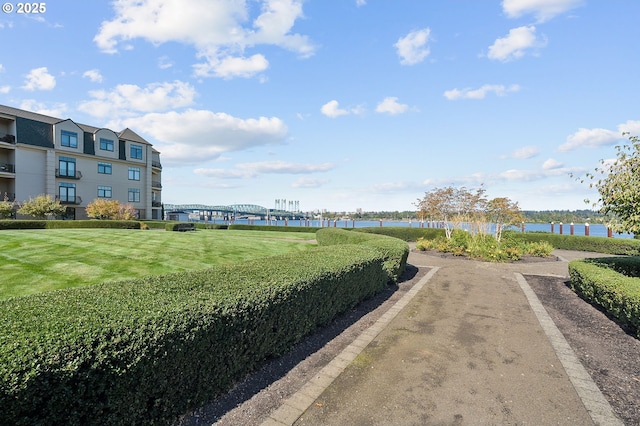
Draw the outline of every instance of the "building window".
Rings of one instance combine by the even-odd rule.
[[[103,198],[111,198],[112,196],[112,187],[110,186],[98,186],[98,197]]]
[[[101,138],[100,141],[100,149],[102,150],[114,152],[114,141],[112,140]]]
[[[76,161],[74,158],[64,157],[60,156],[59,159],[59,171],[58,175],[61,177],[67,177],[76,178]]]
[[[101,174],[112,174],[112,164],[110,163],[98,162],[98,173]]]
[[[69,183],[59,183],[59,198],[60,202],[76,203],[76,185]]]
[[[140,168],[138,167],[129,167],[128,172],[128,179],[131,180],[140,181]]]
[[[61,145],[65,147],[77,148],[78,144],[78,138],[77,133],[65,131],[63,129],[61,132]]]
[[[142,159],[143,157],[143,151],[142,146],[138,145],[133,145],[133,143],[130,147],[130,157],[133,159]]]
[[[128,202],[140,202],[140,189],[134,188],[129,188],[128,191]]]

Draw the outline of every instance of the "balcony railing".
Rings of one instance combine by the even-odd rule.
[[[56,195],[56,200],[60,202],[62,204],[67,204],[78,205],[82,203],[82,200],[80,196],[64,196]]]
[[[3,142],[16,145],[16,140],[14,135],[7,134],[1,137],[0,138],[0,142]]]
[[[155,208],[160,208],[162,207],[162,203],[158,201],[152,201],[152,207]]]
[[[3,201],[12,202],[16,201],[16,198],[15,193],[12,193],[0,191],[0,202]]]
[[[78,180],[82,178],[82,174],[79,170],[74,172],[76,173],[70,174],[68,172],[62,173],[61,173],[59,169],[56,169],[56,177],[61,178],[74,179],[78,179]]]
[[[152,181],[152,188],[162,188],[162,186],[161,182],[157,181]]]
[[[4,163],[0,163],[0,173],[15,173],[15,166],[14,164]]]
[[[162,169],[162,166],[160,162],[158,161],[152,161],[152,167]]]

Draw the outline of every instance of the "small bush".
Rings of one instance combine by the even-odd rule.
[[[460,230],[453,230],[450,240],[443,236],[437,238],[433,240],[421,239],[416,243],[416,248],[420,250],[435,250],[460,256],[466,256],[470,258],[494,262],[503,262],[519,260],[523,255],[531,255],[541,257],[546,257],[550,255],[554,248],[546,241],[533,242],[529,243],[517,238],[512,234],[506,233],[499,242],[493,235],[481,233],[475,234]]]
[[[421,239],[433,239],[445,235],[444,229],[430,228],[419,228],[397,227],[367,227],[365,228],[355,228],[354,231],[368,233],[384,235],[400,239],[409,242],[415,242]]]
[[[43,220],[0,220],[0,230],[4,230],[13,229],[11,230],[20,229],[47,229],[47,221]]]
[[[387,273],[389,282],[397,282],[404,272],[409,252],[409,247],[407,243],[399,239],[382,235],[375,235],[348,231],[338,228],[321,228],[316,233],[316,240],[320,246],[340,245],[344,244],[363,245],[375,248],[379,252],[385,256],[384,268]]]
[[[638,278],[640,269],[640,257],[635,256],[627,258],[605,258],[574,260],[569,263],[569,269],[571,288],[583,298],[593,304],[602,308],[608,313],[623,323],[628,325],[634,329],[636,334],[640,339],[640,278]]]
[[[545,241],[552,245],[556,249],[583,251],[619,255],[640,255],[640,240],[635,239],[582,236],[561,235],[557,234],[539,232],[531,233],[523,233],[513,232],[513,237],[527,242]]]
[[[233,224],[228,225],[228,229],[237,230],[249,230],[268,231],[291,232],[302,232],[313,233],[323,228],[313,227],[291,226],[256,225]]]
[[[136,220],[62,220],[57,220],[53,221],[46,221],[46,229],[85,228],[96,228],[119,229],[141,229],[141,223]]]

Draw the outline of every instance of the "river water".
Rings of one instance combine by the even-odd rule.
[[[238,219],[233,223],[240,224],[286,226],[328,227],[347,228],[380,227],[409,227],[420,228],[439,227],[440,224],[415,221],[407,221],[335,220],[320,220],[316,219],[312,220],[297,219],[285,220],[272,220],[268,221],[262,220]],[[573,224],[562,224],[525,223],[524,228],[525,232],[552,232],[556,234],[584,236],[586,233],[586,223]],[[588,224],[589,236],[608,237],[607,227],[601,224]],[[612,233],[613,238],[633,238],[633,234],[626,233],[622,234]],[[215,219],[212,223],[222,224],[229,222],[219,219]],[[510,229],[521,230],[521,227],[514,227]],[[487,232],[494,232],[491,226]]]

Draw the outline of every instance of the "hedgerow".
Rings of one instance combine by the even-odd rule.
[[[570,261],[569,266],[570,284],[573,290],[586,300],[602,308],[608,313],[623,323],[629,325],[635,330],[635,334],[640,338],[640,257],[634,256],[626,258],[615,257],[610,258],[585,259]]]
[[[640,254],[640,241],[635,239],[580,236],[563,235],[548,233],[527,233],[511,232],[512,238],[521,238],[528,242],[545,241],[551,244],[554,248],[558,249],[595,252],[600,253],[619,255],[636,255]]]
[[[316,237],[317,243],[321,246],[338,245],[343,244],[364,245],[373,247],[384,255],[384,268],[388,275],[389,281],[396,282],[400,279],[405,269],[409,251],[409,247],[407,243],[399,239],[382,235],[376,235],[349,231],[337,228],[324,228],[316,231]]]
[[[124,229],[140,229],[142,224],[138,221],[116,220],[34,220],[0,220],[0,230],[7,229],[54,229],[77,228],[101,228]]]
[[[386,244],[340,245],[193,272],[187,272],[43,293],[0,301],[0,424],[25,425],[52,424],[79,425],[169,424],[183,413],[228,390],[232,384],[268,358],[284,353],[305,335],[385,287],[388,278],[382,264],[389,259],[379,249],[392,245]]]
[[[314,227],[290,226],[259,225],[237,224],[230,224],[227,229],[240,230],[253,230],[268,231],[291,232],[304,232],[313,233],[322,228]]]
[[[444,237],[445,233],[444,229],[432,228],[419,228],[397,227],[367,227],[363,228],[355,228],[354,231],[368,233],[384,235],[400,239],[409,242],[415,242],[422,238],[423,239],[434,239],[441,236]]]

